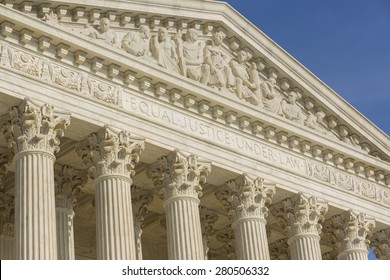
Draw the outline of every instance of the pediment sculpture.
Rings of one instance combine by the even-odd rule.
[[[94,27],[87,23],[83,29],[72,29],[72,31],[115,48],[123,51],[124,55],[134,56],[146,60],[148,64],[185,77],[218,90],[222,94],[234,96],[243,101],[248,102],[262,110],[267,111],[298,124],[314,130],[322,134],[338,138],[342,141],[356,147],[363,148],[354,144],[352,137],[329,127],[325,121],[326,117],[326,110],[307,110],[301,100],[301,93],[295,89],[287,89],[278,84],[277,77],[271,72],[265,72],[257,69],[257,63],[252,60],[252,56],[244,49],[239,49],[235,52],[228,52],[224,42],[226,35],[219,28],[215,28],[211,36],[204,36],[199,40],[200,31],[194,28],[187,28],[184,34],[182,28],[175,31],[162,27],[151,29],[146,23],[138,25],[138,30],[133,30],[126,32],[118,32],[111,29],[109,18],[104,17],[99,20],[99,25]],[[50,24],[59,24],[55,13],[44,14],[43,20]]]

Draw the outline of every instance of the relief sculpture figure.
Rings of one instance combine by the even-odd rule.
[[[304,116],[301,109],[296,102],[302,96],[298,93],[293,91],[291,91],[288,95],[287,99],[283,99],[281,103],[282,110],[283,114],[287,119],[295,121],[299,123],[303,123],[304,121]]]
[[[112,46],[116,46],[117,44],[117,37],[115,32],[111,30],[110,29],[110,20],[107,18],[102,18],[100,21],[100,26],[92,32],[91,32],[89,36],[94,39],[100,40]]]
[[[231,70],[227,62],[222,50],[222,42],[225,36],[222,32],[215,32],[212,37],[212,44],[205,47],[204,50],[205,64],[210,65],[210,74],[207,78],[206,74],[204,78],[208,80],[208,84],[213,87],[217,88],[221,90],[226,90],[234,85],[234,78]]]
[[[281,98],[279,94],[277,93],[275,89],[276,81],[274,78],[269,78],[268,81],[263,82],[260,84],[260,88],[262,97],[262,102],[265,109],[278,115],[282,116],[283,114],[281,106]]]
[[[179,37],[178,40],[178,49],[180,69],[182,74],[187,77],[195,81],[199,81],[203,84],[207,84],[207,79],[210,74],[210,65],[204,64],[203,47],[201,42],[197,40],[198,35],[196,30],[192,28],[189,28],[186,34],[186,39],[183,43]]]
[[[176,50],[176,45],[174,41],[169,37],[167,35],[168,32],[166,28],[161,27],[158,31],[158,36],[155,35],[151,37],[150,45],[153,58],[156,60],[158,65],[171,71],[179,74],[178,58]]]
[[[260,105],[258,106],[263,107],[261,98],[260,85],[260,80],[256,64],[252,63],[248,71],[245,64],[248,60],[248,54],[244,51],[239,51],[237,55],[237,60],[231,60],[229,64],[232,70],[233,75],[236,77],[236,94],[240,99],[244,99],[249,102],[255,105]]]
[[[129,53],[136,56],[146,58],[150,58],[151,56],[150,48],[149,44],[150,40],[150,30],[148,26],[141,26],[138,32],[128,32],[124,37],[122,41],[122,48]]]
[[[308,117],[305,122],[305,125],[308,126],[308,127],[325,134],[328,132],[321,126],[323,120],[325,116],[325,113],[322,111],[317,111],[315,115],[311,114]]]

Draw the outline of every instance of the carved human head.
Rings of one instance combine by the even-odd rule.
[[[290,104],[295,103],[298,98],[298,96],[297,92],[293,91],[291,91],[288,95],[288,96],[287,100]]]
[[[198,35],[196,29],[192,28],[188,29],[188,30],[186,34],[186,40],[188,41],[195,42],[197,39]]]
[[[223,32],[219,31],[213,33],[213,37],[212,38],[215,45],[219,45],[223,43],[222,42],[226,36]]]
[[[322,122],[322,121],[324,118],[326,114],[325,113],[323,110],[318,110],[316,113],[317,121],[318,123]]]
[[[108,30],[110,26],[110,20],[107,18],[102,18],[100,21],[100,28],[102,32],[104,32],[108,31]]]
[[[148,26],[144,25],[142,26],[141,26],[139,30],[140,30],[141,37],[144,38],[149,38],[150,36],[150,28]]]
[[[248,60],[248,56],[246,52],[242,50],[238,52],[237,56],[237,60],[240,62],[246,62]]]
[[[158,38],[160,41],[164,41],[167,37],[167,33],[168,33],[167,29],[163,27],[160,27],[158,30]]]

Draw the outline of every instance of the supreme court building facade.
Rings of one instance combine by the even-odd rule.
[[[284,259],[366,259],[371,247],[379,259],[390,259],[390,139],[327,86],[226,3],[215,1],[189,0],[114,0],[110,1],[54,0],[41,1],[1,0],[0,5],[0,245],[1,259]]]

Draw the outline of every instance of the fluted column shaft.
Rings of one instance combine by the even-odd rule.
[[[9,146],[15,154],[16,169],[15,182],[15,259],[44,259],[51,260],[57,258],[56,226],[55,205],[54,170],[55,152],[59,151],[60,137],[64,136],[64,131],[70,122],[69,114],[54,111],[53,107],[47,104],[39,105],[26,98],[20,106],[11,108],[10,113],[10,121],[5,124],[2,131]]]
[[[161,193],[164,200],[164,206],[166,214],[166,220],[168,247],[168,259],[186,260],[195,259],[204,260],[204,249],[201,229],[198,197],[202,194],[202,186],[211,170],[211,163],[200,159],[194,155],[186,155],[176,150],[167,156],[161,157],[156,163],[151,165],[147,172],[148,177],[152,179],[157,188],[161,188]]]
[[[225,185],[223,190],[216,193],[216,197],[225,207],[232,217],[233,220],[232,227],[234,231],[236,243],[236,251],[237,259],[248,260],[269,260],[270,258],[266,229],[266,218],[268,214],[268,210],[267,206],[271,203],[275,190],[274,186],[266,186],[262,178],[253,178],[247,174],[243,174],[233,180],[229,180]]]
[[[105,260],[136,259],[136,249],[133,220],[131,190],[132,181],[131,177],[135,174],[134,169],[135,163],[139,161],[140,152],[144,149],[144,143],[142,138],[134,137],[128,132],[122,131],[117,131],[108,127],[104,127],[98,132],[89,136],[76,150],[86,164],[90,166],[90,170],[94,179],[95,189],[96,222],[97,236],[97,258]]]
[[[200,218],[198,206],[199,206],[199,200],[192,197],[176,197],[167,200],[164,204],[164,206],[166,213],[167,238],[168,246],[168,258],[176,260],[199,260],[204,259],[204,254],[201,229],[200,224]]]
[[[348,250],[344,251],[337,256],[338,259],[343,260],[368,260],[368,250],[362,249],[350,249],[352,250]]]
[[[121,176],[106,176],[98,177],[95,183],[96,187],[96,200],[95,200],[97,219],[97,253],[98,259],[114,260],[123,259],[136,259],[136,247],[134,243],[135,238],[134,236],[133,217],[131,203],[131,179]]]
[[[291,255],[291,259],[296,260],[321,260],[322,256],[320,246],[320,236],[317,234],[298,234],[288,240]]]
[[[322,256],[320,246],[320,235],[322,228],[321,224],[319,222],[325,221],[325,215],[328,209],[328,206],[326,202],[313,196],[306,195],[302,193],[298,193],[298,194],[290,198],[284,200],[279,204],[274,206],[272,212],[277,219],[280,225],[288,236],[288,241],[291,259],[296,260],[321,260]]]
[[[54,185],[53,166],[55,158],[53,154],[42,151],[27,151],[16,154],[15,211],[15,225],[16,259],[26,260],[41,259],[53,260],[57,258],[56,227],[55,206]]]
[[[56,226],[57,238],[57,252],[59,260],[75,260],[74,237],[73,221],[74,213],[73,209],[56,207],[56,222],[57,228]]]
[[[269,260],[270,258],[269,250],[268,246],[266,230],[266,220],[262,218],[242,218],[232,224],[236,238],[237,251],[237,258],[241,260]]]

